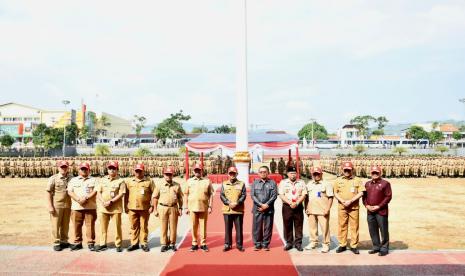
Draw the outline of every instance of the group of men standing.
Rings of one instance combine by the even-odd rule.
[[[107,166],[108,175],[98,180],[89,175],[91,169],[89,162],[84,162],[79,165],[79,176],[73,177],[68,173],[69,165],[67,161],[58,161],[59,172],[48,179],[47,193],[54,243],[54,250],[59,251],[69,247],[73,250],[83,249],[82,227],[86,227],[87,248],[92,251],[103,251],[107,249],[107,235],[109,222],[113,220],[116,227],[115,247],[118,253],[122,251],[121,215],[123,211],[128,214],[130,225],[130,236],[131,244],[126,251],[131,251],[141,248],[146,252],[150,250],[148,246],[148,224],[151,212],[161,220],[161,251],[176,250],[176,242],[178,218],[184,213],[190,217],[192,238],[191,253],[198,250],[209,251],[207,244],[207,220],[212,211],[214,189],[208,178],[204,178],[201,165],[194,165],[194,175],[183,187],[173,179],[174,168],[168,167],[163,169],[164,178],[155,184],[150,177],[145,176],[145,167],[143,163],[137,163],[133,169],[133,176],[127,179],[120,178],[118,174],[119,165],[117,161],[110,161]],[[323,232],[322,253],[329,252],[330,238],[329,225],[330,211],[334,197],[338,203],[338,216],[339,222],[338,233],[339,245],[337,253],[347,250],[348,244],[347,237],[350,231],[350,250],[358,255],[359,203],[361,197],[368,211],[368,225],[374,248],[370,253],[378,253],[383,256],[387,254],[389,249],[388,214],[388,204],[392,196],[390,184],[382,178],[382,169],[376,165],[371,168],[372,179],[363,185],[360,180],[353,175],[353,164],[347,161],[342,166],[343,174],[333,185],[323,180],[323,170],[316,166],[312,171],[312,180],[307,183],[298,179],[295,167],[287,167],[288,178],[282,181],[279,186],[269,178],[269,169],[266,165],[259,168],[259,178],[254,181],[251,188],[254,251],[270,250],[275,210],[275,202],[278,197],[283,201],[282,209],[285,243],[284,250],[295,248],[299,251],[303,251],[302,244],[304,215],[308,218],[310,234],[310,243],[305,249],[311,250],[318,246],[318,224]],[[230,178],[221,185],[220,198],[223,204],[222,209],[225,226],[225,240],[224,251],[230,251],[233,245],[232,230],[236,229],[236,249],[244,252],[243,235],[244,205],[246,198],[246,184],[237,179],[238,170],[232,166],[227,171]],[[100,217],[100,243],[95,247],[95,221]],[[68,244],[68,230],[71,219],[75,235],[73,244]]]

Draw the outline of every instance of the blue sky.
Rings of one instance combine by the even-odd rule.
[[[153,124],[180,109],[191,115],[193,123],[217,124],[234,123],[234,94],[238,69],[238,16],[241,11],[237,0],[170,1],[0,1],[0,102],[18,102],[44,108],[61,109],[61,99],[69,99],[76,109],[83,100],[93,110],[107,112],[130,118],[135,114],[146,116]],[[333,131],[353,117],[360,114],[385,115],[392,123],[415,122],[449,119],[464,120],[465,106],[457,101],[465,96],[465,1],[391,0],[292,1],[248,0],[249,124],[260,124],[263,128],[284,129],[294,133],[310,118],[315,118]]]

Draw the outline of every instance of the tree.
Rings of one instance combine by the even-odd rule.
[[[384,130],[380,129],[377,129],[373,131],[372,134],[372,135],[376,135],[379,136],[384,135]]]
[[[404,153],[408,152],[408,149],[404,147],[400,146],[396,146],[398,147],[393,148],[393,152],[396,153],[400,154],[398,155],[400,156]]]
[[[44,124],[40,124],[35,127],[32,133],[33,138],[33,142],[35,146],[43,147],[45,150],[54,149],[62,147],[63,143],[63,129],[54,128],[48,127]]]
[[[449,151],[449,148],[447,146],[441,145],[442,146],[437,146],[435,149],[436,151],[441,153],[442,154],[443,154],[448,151]]]
[[[192,133],[208,133],[208,128],[205,126],[203,125],[199,127],[195,127],[192,129]]]
[[[12,146],[15,141],[14,137],[8,134],[4,134],[4,135],[0,137],[0,145],[8,148]]]
[[[380,116],[375,119],[375,120],[378,125],[378,130],[383,130],[386,125],[389,121],[385,116]]]
[[[433,122],[431,126],[432,126],[432,130],[436,130],[438,128],[439,124],[438,122]]]
[[[413,126],[410,127],[407,132],[407,137],[416,141],[423,139],[429,139],[429,133],[423,129],[423,127],[413,125]]]
[[[461,132],[465,132],[465,125],[463,125],[459,127],[459,131]]]
[[[134,153],[134,156],[138,157],[151,156],[152,154],[152,152],[146,147],[140,147],[142,148],[138,148]]]
[[[318,122],[313,122],[313,136],[315,140],[327,140],[328,138],[328,133],[326,129],[323,125],[316,123]],[[303,139],[304,137],[307,139],[311,139],[312,135],[312,123],[307,123],[299,130],[298,135],[299,139]]]
[[[462,136],[461,132],[457,131],[455,131],[454,133],[453,131],[452,138],[456,140],[460,140],[462,137]]]
[[[226,133],[224,134],[234,133],[236,132],[236,128],[232,126],[225,125],[221,125],[214,128],[210,133]]]
[[[349,121],[351,124],[355,124],[355,126],[358,130],[361,136],[365,137],[368,136],[368,126],[369,128],[370,121],[376,121],[376,120],[373,116],[369,115],[365,115],[363,116],[357,116]]]
[[[356,153],[360,155],[362,153],[366,151],[366,147],[362,145],[357,145],[354,147],[354,151],[358,152]]]
[[[82,140],[87,140],[85,139],[91,138],[91,135],[89,127],[86,125],[84,126],[80,129],[80,130],[78,134],[78,138]]]
[[[170,117],[165,119],[155,127],[152,131],[158,139],[161,139],[164,143],[167,138],[180,138],[185,135],[185,131],[182,124],[183,121],[187,121],[191,119],[191,115],[184,115],[182,109],[178,113],[174,114],[170,114]]]
[[[103,115],[99,118],[97,118],[92,112],[91,119],[93,121],[94,127],[94,137],[96,136],[100,136],[105,134],[107,127],[111,126],[111,124],[109,121],[108,117],[107,117]]]
[[[100,144],[96,146],[95,151],[95,155],[98,156],[106,156],[111,154],[110,147],[109,149],[108,145],[106,145]]]
[[[434,130],[429,133],[429,142],[434,145],[435,144],[440,141],[444,138],[443,133],[440,131]]]
[[[77,124],[73,123],[70,123],[72,124],[66,126],[66,143],[67,145],[71,145],[75,144],[75,142],[78,136],[79,132],[79,130]]]
[[[134,131],[135,129],[137,139],[140,145],[140,135],[142,130],[145,126],[146,122],[146,118],[143,116],[134,115],[133,123],[134,125]]]

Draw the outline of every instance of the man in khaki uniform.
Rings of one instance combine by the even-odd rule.
[[[283,203],[282,207],[283,227],[284,238],[286,242],[284,249],[286,252],[294,247],[299,251],[303,251],[302,246],[303,231],[304,213],[303,202],[306,198],[307,192],[304,181],[297,179],[296,167],[287,167],[287,174],[288,178],[282,181],[279,186],[278,194]]]
[[[67,192],[68,183],[71,179],[71,177],[68,173],[69,164],[65,161],[58,161],[59,173],[49,178],[47,189],[48,208],[50,214],[52,229],[52,236],[54,244],[53,249],[56,251],[60,251],[65,248],[69,248],[68,237],[71,209],[71,200]]]
[[[347,249],[347,243],[348,227],[350,232],[351,242],[350,246],[351,250],[354,254],[359,254],[359,250],[357,248],[359,241],[359,200],[363,195],[365,188],[361,180],[353,176],[353,166],[351,162],[344,162],[342,168],[343,172],[343,176],[337,179],[334,185],[335,196],[339,203],[338,214],[338,232],[339,246],[335,253],[341,253]]]
[[[88,162],[84,162],[80,164],[79,176],[72,178],[68,186],[68,193],[72,200],[71,211],[72,209],[72,219],[74,227],[75,238],[74,243],[71,247],[71,250],[78,250],[82,249],[82,227],[85,222],[86,230],[86,237],[89,250],[94,251],[95,237],[95,222],[97,218],[96,207],[96,202],[95,179],[89,175],[90,173],[90,166]]]
[[[108,171],[108,175],[102,178],[99,182],[96,188],[97,193],[98,209],[100,220],[100,226],[101,230],[100,243],[96,248],[96,251],[103,251],[107,249],[107,237],[108,227],[110,219],[114,219],[116,231],[115,244],[117,252],[122,252],[122,229],[121,216],[123,209],[123,198],[126,192],[126,185],[123,179],[118,176],[119,165],[117,161],[110,161],[107,166]]]
[[[212,212],[212,207],[214,190],[209,179],[204,179],[202,176],[202,167],[198,164],[194,164],[194,176],[187,181],[184,191],[184,206],[187,206],[185,213],[190,216],[191,222],[192,244],[190,251],[193,252],[198,250],[199,228],[200,226],[200,248],[207,253],[209,250],[206,244],[208,214]]]
[[[154,215],[160,218],[161,224],[161,235],[160,239],[161,247],[161,252],[165,252],[169,250],[177,251],[176,247],[177,231],[178,217],[182,215],[182,210],[183,202],[181,185],[173,180],[173,175],[175,171],[173,167],[170,166],[164,169],[164,180],[160,182],[155,186],[155,190],[152,197],[152,204],[154,207]],[[170,233],[168,238],[168,228]]]
[[[239,251],[244,252],[243,243],[243,228],[244,206],[244,202],[246,198],[246,190],[245,183],[237,179],[238,171],[236,167],[230,167],[228,170],[229,180],[223,182],[220,195],[223,205],[222,209],[225,226],[225,244],[223,250],[225,252],[231,250],[232,246],[232,230],[234,225],[236,232],[236,246]]]
[[[131,251],[139,249],[139,242],[141,245],[142,250],[146,252],[150,251],[147,243],[148,241],[148,223],[150,215],[153,211],[153,207],[151,205],[151,198],[155,188],[154,182],[150,178],[145,176],[145,167],[143,163],[137,163],[134,168],[134,177],[130,178],[126,183],[125,212],[129,214],[129,218],[131,229],[130,233],[131,235],[131,246],[126,250]]]
[[[332,185],[330,183],[322,181],[323,173],[322,168],[318,167],[313,170],[313,181],[311,181],[306,185],[307,193],[306,208],[305,208],[309,223],[310,243],[305,249],[308,250],[315,249],[318,245],[318,224],[322,231],[323,240],[321,253],[328,253],[330,249],[330,230],[329,225],[330,211],[333,201],[334,194]]]

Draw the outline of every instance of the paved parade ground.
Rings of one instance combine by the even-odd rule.
[[[46,210],[45,191],[46,179],[0,179],[0,200],[4,208],[0,209],[0,274],[77,274],[94,275],[98,274],[117,275],[145,274],[150,275],[185,275],[193,272],[205,275],[268,275],[347,274],[376,275],[391,274],[460,275],[465,273],[465,251],[459,251],[465,248],[465,239],[462,234],[464,207],[461,203],[465,194],[465,186],[462,179],[392,179],[393,193],[393,200],[390,205],[391,254],[385,257],[371,256],[366,253],[371,245],[367,229],[365,210],[362,206],[360,225],[361,254],[357,256],[349,252],[336,255],[337,240],[335,236],[337,224],[336,208],[333,206],[331,217],[331,232],[332,236],[331,253],[322,255],[316,250],[300,252],[292,250],[288,253],[282,250],[282,228],[281,201],[277,200],[274,232],[270,252],[254,252],[252,248],[251,233],[250,198],[246,201],[246,210],[244,222],[244,238],[245,252],[240,252],[234,249],[226,253],[222,253],[224,233],[223,218],[220,212],[220,200],[218,194],[215,198],[214,209],[208,220],[208,244],[211,252],[188,253],[190,239],[187,217],[181,217],[178,232],[179,252],[160,253],[158,219],[152,216],[149,224],[151,252],[147,253],[141,251],[117,253],[112,249],[105,252],[90,252],[86,250],[54,252],[50,244],[49,219]],[[123,214],[123,246],[127,247],[129,234],[127,216]],[[304,223],[304,246],[308,245],[308,223]],[[113,241],[114,228],[110,227],[109,243]],[[335,176],[325,175],[327,180],[333,180]],[[98,221],[96,227],[97,241],[99,234]]]

